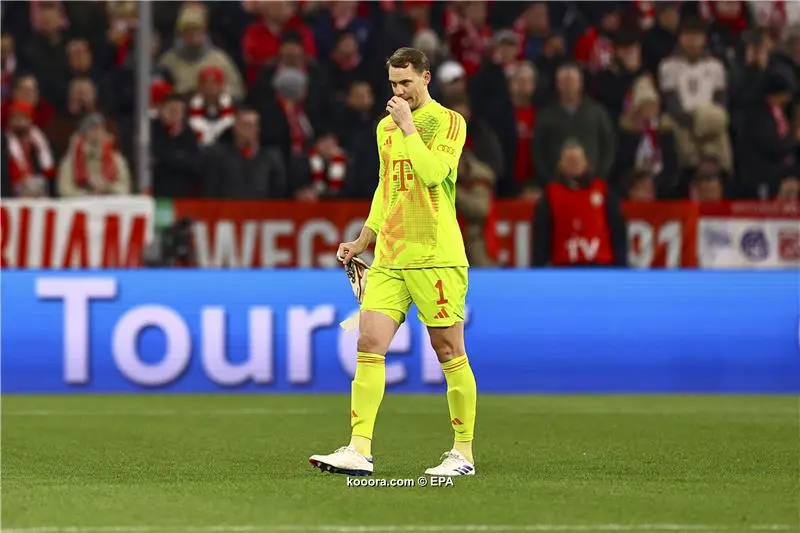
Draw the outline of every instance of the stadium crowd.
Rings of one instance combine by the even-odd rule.
[[[459,172],[459,210],[484,214],[493,197],[539,197],[543,185],[565,171],[586,172],[585,164],[565,165],[561,153],[566,143],[580,144],[590,172],[606,180],[623,198],[646,201],[658,198],[797,198],[800,193],[800,4],[788,1],[652,2],[533,2],[390,0],[375,2],[154,2],[154,40],[147,46],[154,64],[151,79],[151,160],[135,161],[135,53],[138,18],[137,2],[3,2],[2,7],[2,193],[4,197],[73,196],[146,192],[158,197],[289,198],[310,201],[333,197],[369,198],[375,188],[378,163],[374,128],[390,95],[384,60],[397,47],[409,45],[425,49],[432,63],[432,95],[444,105],[458,110],[468,120],[468,137]],[[137,191],[136,165],[150,164],[153,179],[149,191]]]

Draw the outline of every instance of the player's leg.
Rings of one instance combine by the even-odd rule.
[[[468,268],[435,268],[416,271],[406,271],[405,276],[414,301],[418,308],[420,320],[427,326],[433,348],[442,366],[447,384],[447,396],[451,423],[454,433],[454,447],[444,455],[442,464],[425,472],[434,475],[471,475],[475,472],[472,448],[476,415],[477,391],[476,381],[467,356],[464,335],[465,302],[468,285]]]
[[[360,315],[356,371],[351,386],[351,446],[359,453],[367,457],[371,457],[371,445],[374,427],[380,405],[384,396],[386,376],[385,369],[385,355],[396,332],[405,317],[405,312],[401,316],[397,310],[387,309],[380,311],[364,309]]]
[[[384,395],[385,385],[385,354],[400,324],[404,321],[411,302],[411,297],[399,272],[373,267],[370,271],[359,318],[359,332],[356,371],[351,386],[351,404],[350,415],[352,432],[350,443],[327,455],[314,455],[309,460],[311,464],[325,471],[354,475],[370,475],[373,471],[371,442],[378,411]]]

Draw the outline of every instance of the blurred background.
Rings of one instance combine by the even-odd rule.
[[[233,223],[232,236],[241,240],[248,208],[269,220],[289,221],[297,233],[315,213],[333,222],[334,240],[346,237],[348,223],[367,214],[364,206],[377,184],[376,124],[391,93],[383,64],[398,46],[421,47],[432,62],[431,95],[468,118],[468,136],[459,174],[458,211],[473,266],[552,266],[549,251],[536,246],[533,211],[548,183],[580,174],[606,181],[610,189],[612,226],[628,221],[629,251],[617,247],[615,264],[634,266],[690,266],[719,263],[717,249],[734,240],[713,231],[683,253],[658,252],[660,230],[666,220],[681,220],[682,244],[698,240],[693,228],[703,214],[732,215],[725,202],[797,202],[800,194],[800,115],[797,111],[800,64],[800,4],[782,1],[768,2],[445,2],[403,1],[167,2],[7,2],[2,5],[2,192],[10,225],[4,233],[5,265],[36,266],[45,263],[38,240],[12,213],[31,198],[79,200],[114,196],[123,225],[133,212],[146,217],[145,248],[130,255],[131,264],[225,266],[329,266],[314,250],[269,258],[257,248],[248,265],[241,242],[229,253],[213,237],[225,221]],[[749,205],[748,212],[786,217],[797,211]],[[231,206],[231,201],[282,201],[273,207]],[[796,257],[788,250],[768,262],[796,267]],[[678,217],[664,206],[682,200],[690,203]],[[19,258],[19,241],[34,241]],[[117,198],[132,195],[127,207]]]

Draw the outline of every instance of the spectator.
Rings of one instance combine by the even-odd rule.
[[[33,123],[34,115],[34,107],[30,102],[19,100],[13,100],[9,108],[9,125],[5,133],[9,159],[9,167],[10,183],[15,197],[42,197],[51,196],[52,180],[55,174],[55,165],[49,142],[40,129]]]
[[[782,169],[795,163],[794,155],[800,140],[787,115],[786,108],[790,102],[793,89],[791,81],[778,71],[767,74],[764,85],[762,101],[752,109],[746,122],[744,144],[749,148],[743,155],[742,173],[750,178],[747,183],[742,183],[751,195],[760,189],[774,189],[774,182]]]
[[[651,173],[646,170],[635,170],[630,176],[625,184],[626,200],[633,202],[654,202],[656,199],[656,181]]]
[[[540,105],[544,104],[557,97],[556,92],[556,72],[560,67],[568,62],[565,39],[561,34],[553,33],[546,39],[542,55],[534,61],[537,73],[537,89],[535,97],[535,102]]]
[[[404,0],[400,8],[391,8],[384,17],[379,39],[377,41],[378,57],[382,58],[390,56],[393,51],[414,41],[417,36],[424,32],[431,31],[431,0]],[[387,87],[387,92],[391,93]]]
[[[519,37],[519,56],[532,61],[539,57],[543,52],[545,43],[551,31],[550,16],[547,2],[541,2],[537,1],[530,4],[515,22],[513,28]]]
[[[114,139],[105,128],[105,119],[98,113],[91,113],[83,119],[76,135],[60,165],[58,173],[58,192],[61,197],[73,197],[107,195],[126,195],[131,193],[131,179],[129,167],[123,156],[115,148]]]
[[[684,24],[679,35],[679,48],[676,53],[663,61],[659,69],[659,84],[664,97],[667,112],[675,123],[676,144],[681,167],[695,168],[702,153],[712,150],[720,157],[723,167],[728,171],[732,170],[732,158],[728,127],[729,118],[725,107],[727,103],[727,86],[725,69],[721,62],[705,51],[706,42],[705,25],[698,19],[688,19]]]
[[[502,145],[497,135],[488,122],[481,118],[473,115],[468,99],[464,97],[458,100],[451,102],[446,101],[446,106],[462,115],[467,123],[467,134],[464,148],[469,148],[477,158],[491,169],[494,175],[493,182],[496,180],[496,176],[502,176],[505,170],[505,163]]]
[[[348,162],[346,154],[339,144],[336,134],[332,131],[323,130],[318,132],[317,139],[309,151],[309,165],[311,176],[311,182],[317,196],[323,196],[332,197],[339,196],[348,170]]]
[[[242,49],[246,67],[246,78],[248,86],[252,86],[257,80],[260,69],[277,56],[284,33],[291,31],[298,35],[305,54],[312,57],[316,55],[316,45],[313,34],[297,14],[297,2],[292,0],[287,0],[276,2],[257,2],[255,8],[262,19],[250,24],[242,40]]]
[[[516,69],[519,63],[518,58],[519,38],[517,34],[509,30],[502,30],[496,33],[492,41],[492,46],[480,69],[470,80],[469,88],[471,103],[476,115],[490,117],[495,109],[510,106],[509,94],[506,88],[508,79]]]
[[[608,187],[604,180],[593,176],[589,167],[585,152],[581,146],[574,142],[568,142],[561,152],[558,167],[558,179],[548,184],[535,210],[532,265],[537,267],[618,266],[627,266],[627,229],[618,198]]]
[[[276,95],[273,101],[266,103],[261,111],[261,141],[263,145],[279,148],[283,157],[285,166],[290,174],[297,180],[289,186],[303,187],[308,188],[308,151],[314,138],[314,129],[307,112],[306,101],[308,89],[308,76],[300,69],[284,68],[277,73],[274,80]]]
[[[69,69],[67,80],[77,77],[89,77],[96,85],[99,81],[99,73],[94,64],[93,54],[88,41],[82,38],[77,38],[69,41],[66,48],[67,61]]]
[[[777,200],[789,202],[800,202],[800,173],[796,167],[791,167],[784,170],[778,181],[777,191],[774,198]]]
[[[208,66],[201,70],[198,76],[198,93],[191,98],[189,105],[189,125],[197,137],[200,146],[207,146],[214,143],[229,131],[235,122],[235,107],[231,95],[225,92],[225,81],[223,71],[216,66]]]
[[[538,179],[543,182],[550,181],[555,177],[561,152],[567,140],[574,139],[584,148],[590,170],[598,177],[607,178],[612,170],[615,151],[615,131],[607,112],[600,105],[583,96],[583,82],[581,72],[577,66],[570,64],[558,69],[556,82],[559,100],[545,107],[538,113],[534,139],[535,162]]]
[[[652,75],[657,76],[662,61],[673,53],[677,45],[679,28],[681,20],[679,2],[665,1],[655,2],[656,18],[656,25],[645,34],[642,42],[643,62],[644,66]]]
[[[492,31],[487,21],[487,4],[485,0],[476,0],[458,4],[463,13],[458,25],[449,38],[449,49],[454,59],[462,64],[468,76],[474,75],[481,66],[492,35]]]
[[[32,105],[34,109],[34,124],[40,128],[45,128],[51,122],[54,117],[56,112],[54,107],[49,101],[45,100],[40,97],[39,86],[36,77],[31,74],[23,74],[16,77],[14,81],[14,87],[11,98],[1,112],[3,117],[9,116],[9,111],[8,106],[11,100],[23,101]]]
[[[447,60],[438,67],[434,81],[434,94],[443,101],[455,101],[467,98],[468,94],[467,73],[463,66],[455,60]]]
[[[352,34],[355,39],[360,55],[368,55],[368,46],[371,41],[372,33],[372,21],[359,15],[359,2],[349,0],[343,1],[328,2],[328,9],[321,10],[312,26],[314,40],[316,44],[317,52],[320,57],[328,57],[332,52],[337,40],[337,35],[344,33]]]
[[[699,172],[690,185],[690,198],[701,203],[714,203],[721,202],[724,198],[724,180],[720,173],[707,173]]]
[[[376,148],[377,139],[376,134],[376,126],[377,116],[373,91],[369,83],[362,81],[356,81],[350,87],[345,105],[337,111],[336,132],[340,145],[348,155],[349,167],[342,190],[342,195],[351,198],[372,198],[376,182],[375,169],[379,168],[379,160]]]
[[[420,49],[425,53],[428,58],[432,70],[436,70],[441,65],[445,58],[446,52],[437,33],[429,28],[416,33],[412,41],[412,47]]]
[[[226,90],[234,100],[240,100],[244,95],[244,88],[241,77],[235,65],[225,52],[213,46],[208,37],[206,15],[202,7],[195,4],[186,4],[179,15],[176,27],[180,35],[175,46],[163,54],[159,61],[159,65],[169,70],[174,81],[174,88],[177,93],[187,95],[197,90],[198,75],[201,70],[208,66],[215,66],[223,72],[226,83]]]
[[[186,123],[186,107],[184,101],[178,96],[173,94],[166,97],[159,107],[159,117],[151,122],[151,172],[153,180],[152,194],[157,197],[174,198],[194,197],[199,191],[200,153],[196,137]]]
[[[592,91],[599,104],[604,105],[614,123],[618,122],[621,114],[629,99],[631,90],[635,80],[643,74],[641,55],[641,48],[635,35],[629,32],[619,32],[616,37],[614,49],[614,57],[609,66],[598,73],[594,79]]]
[[[495,187],[495,174],[487,165],[481,162],[471,149],[465,148],[459,161],[456,197],[456,208],[469,264],[476,267],[491,267],[497,264],[497,248],[493,200],[493,191]]]
[[[66,57],[66,39],[60,2],[42,3],[38,8],[38,20],[34,34],[28,43],[24,54],[26,66],[36,74],[41,86],[41,93],[44,99],[51,102],[59,109],[63,108],[66,98],[63,88],[63,80],[68,79],[69,69]]]
[[[0,39],[0,100],[4,106],[11,98],[13,81],[18,65],[15,49],[15,42],[12,35],[4,33]]]
[[[642,76],[633,86],[631,107],[619,119],[619,140],[612,182],[615,186],[622,185],[623,178],[633,171],[643,171],[656,180],[660,196],[671,196],[676,194],[679,183],[679,175],[675,140],[672,130],[673,124],[669,117],[661,114],[660,99],[653,82],[649,76]]]
[[[259,140],[260,119],[256,111],[249,109],[242,109],[236,112],[232,143],[226,142],[217,143],[208,148],[203,160],[203,196],[210,198],[243,199],[281,199],[287,196],[288,179],[281,155],[277,149],[261,147]]]
[[[119,131],[115,120],[110,116],[100,110],[97,103],[97,91],[91,79],[87,78],[73,78],[69,84],[67,105],[65,111],[61,112],[43,129],[51,143],[57,159],[61,159],[65,154],[70,144],[73,134],[78,131],[81,123],[88,115],[96,113],[103,115],[104,121],[104,127],[115,143],[119,142]]]
[[[322,113],[327,104],[330,100],[327,73],[324,67],[316,62],[313,56],[309,56],[303,48],[302,36],[294,31],[287,31],[283,34],[276,62],[271,63],[264,67],[259,75],[256,85],[251,89],[248,99],[250,107],[261,110],[262,120],[264,115],[263,110],[273,104],[276,98],[275,82],[277,74],[286,69],[300,71],[305,74],[308,86],[305,97],[305,106],[310,116],[315,118]],[[262,129],[262,136],[266,130]]]
[[[486,115],[487,120],[497,134],[503,150],[505,172],[497,177],[497,191],[500,196],[509,197],[520,195],[530,197],[539,187],[536,182],[536,167],[534,163],[534,152],[533,141],[537,118],[537,108],[533,102],[533,98],[536,88],[536,69],[529,61],[521,61],[508,80],[509,101],[496,97]]]
[[[620,8],[615,1],[602,4],[598,2],[595,6],[599,6],[600,24],[596,27],[591,25],[575,44],[574,56],[578,63],[584,67],[591,73],[595,73],[610,66],[614,56],[614,41],[621,25],[621,17]]]
[[[348,87],[357,79],[372,79],[372,69],[368,63],[363,60],[355,34],[348,32],[342,32],[338,36],[332,53],[330,57],[329,74],[327,78],[329,82],[328,91],[332,94],[333,104],[338,104],[346,100]]]
[[[775,63],[773,59],[774,42],[766,31],[750,31],[743,36],[745,51],[743,64],[737,66],[736,70],[739,74],[737,88],[731,99],[733,104],[742,109],[761,103],[764,80],[767,70],[772,70]]]

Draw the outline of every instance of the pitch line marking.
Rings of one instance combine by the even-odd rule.
[[[5,407],[0,411],[4,417],[53,417],[58,416],[69,417],[73,416],[102,417],[136,416],[143,417],[194,416],[263,416],[267,415],[306,416],[338,414],[340,410],[312,408],[264,408],[260,407],[246,408],[181,409],[101,410],[16,409]],[[717,410],[713,409],[697,410],[598,409],[586,408],[564,409],[556,408],[552,409],[542,408],[506,410],[506,414],[523,415],[573,414],[578,415],[635,415],[639,414],[656,415],[728,415],[733,416],[754,414],[765,415],[782,415],[797,414],[796,411],[776,409],[758,411],[740,410]],[[386,413],[398,415],[440,415],[439,411],[427,409],[395,409],[387,408]]]
[[[152,533],[159,532],[192,533],[352,533],[405,533],[483,532],[488,533],[517,532],[546,532],[577,533],[624,532],[628,533],[645,532],[672,532],[682,531],[700,533],[722,531],[798,531],[798,527],[784,524],[760,524],[745,526],[690,524],[574,524],[484,525],[479,524],[465,525],[376,525],[360,526],[338,525],[278,525],[274,526],[258,525],[178,526],[47,526],[12,528],[4,528],[5,533]]]

